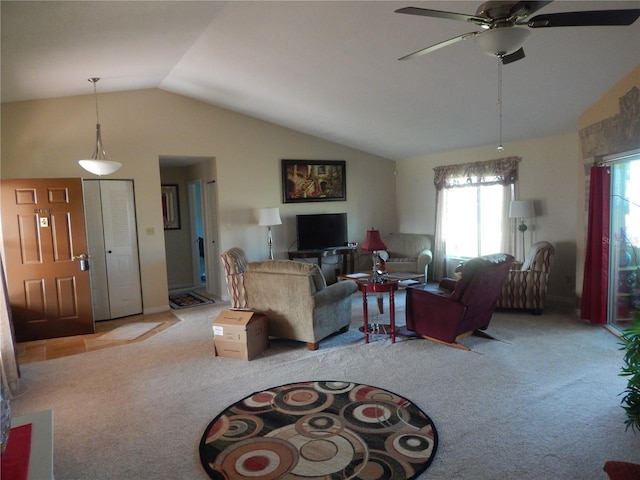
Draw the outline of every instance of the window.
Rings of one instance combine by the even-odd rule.
[[[453,257],[464,257],[469,258],[501,252],[503,250],[502,231],[503,217],[507,214],[503,211],[505,188],[501,185],[496,184],[485,186],[472,186],[448,189],[443,191],[444,213],[442,224],[442,235],[445,242],[447,255]]]
[[[509,202],[514,198],[514,185],[517,179],[517,170],[518,156],[486,161],[438,167],[434,169],[434,182],[437,192],[436,232],[435,237],[433,270],[435,278],[441,278],[450,273],[450,260],[461,258],[468,258],[513,250],[514,236],[507,213]]]

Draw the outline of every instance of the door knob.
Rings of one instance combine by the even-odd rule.
[[[73,259],[76,259],[80,261],[80,269],[81,271],[85,271],[89,270],[89,255],[84,253],[77,256],[74,256]]]

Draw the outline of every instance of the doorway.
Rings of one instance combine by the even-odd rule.
[[[634,317],[634,312],[640,305],[640,150],[621,155],[613,156],[604,160],[611,168],[610,236],[611,240],[609,250],[609,283],[608,324],[617,329],[624,330],[630,326]]]
[[[215,169],[215,157],[159,156],[159,163],[161,184],[174,184],[178,197],[179,227],[164,230],[168,286],[169,293],[180,293],[193,290],[210,297],[215,297],[219,295],[217,251],[217,216],[214,173]]]

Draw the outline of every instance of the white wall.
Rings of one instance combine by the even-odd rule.
[[[268,256],[265,228],[257,226],[256,212],[264,206],[280,206],[283,225],[273,229],[276,258],[284,258],[295,240],[295,215],[299,213],[348,212],[350,240],[362,242],[367,229],[373,226],[385,232],[396,230],[394,163],[385,159],[158,89],[99,94],[100,116],[104,146],[110,159],[121,161],[124,166],[109,178],[134,179],[139,239],[144,311],[148,313],[168,308],[165,245],[160,199],[159,155],[204,157],[211,158],[207,181],[215,181],[214,197],[207,207],[215,207],[218,224],[209,229],[218,233],[213,258],[217,264],[217,254],[233,246],[244,247],[251,262]],[[2,104],[1,143],[1,178],[87,177],[91,176],[77,165],[77,160],[91,154],[95,145],[95,111],[92,94],[81,96]],[[297,204],[282,204],[280,159],[346,160],[347,164],[347,201]],[[226,294],[226,286],[219,271],[219,294]]]
[[[519,178],[516,189],[518,198],[535,200],[537,217],[527,222],[526,245],[542,240],[550,241],[556,248],[547,295],[567,301],[575,302],[574,293],[576,262],[576,217],[577,187],[575,179],[575,165],[579,158],[577,133],[508,144],[503,152],[497,152],[495,145],[453,151],[408,159],[397,162],[397,202],[399,226],[401,231],[433,234],[435,230],[435,210],[436,192],[433,182],[434,177],[433,168],[438,166],[487,160],[509,156],[517,156],[523,158],[519,165]]]

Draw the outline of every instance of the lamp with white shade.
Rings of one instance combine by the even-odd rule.
[[[535,218],[534,202],[531,200],[515,200],[510,202],[509,214],[509,218],[520,218],[520,223],[517,228],[522,234],[522,248],[523,260],[525,253],[525,239],[524,234],[528,228],[525,222],[526,218]]]
[[[103,146],[101,136],[101,128],[99,119],[97,93],[96,83],[100,80],[100,78],[95,77],[87,79],[94,85],[94,92],[96,112],[96,144],[92,159],[85,159],[77,161],[81,167],[89,172],[99,176],[111,174],[118,170],[122,165],[121,163],[107,160],[106,153]]]
[[[259,216],[259,220],[258,224],[261,226],[268,226],[268,237],[269,257],[272,261],[274,259],[273,252],[272,227],[276,225],[281,225],[282,223],[280,216],[278,207],[269,207],[260,209]]]

